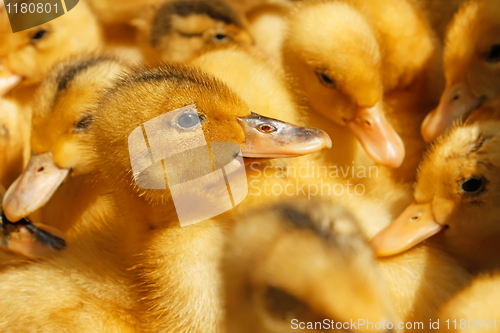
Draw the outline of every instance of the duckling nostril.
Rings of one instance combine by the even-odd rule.
[[[44,167],[43,166],[41,167],[36,171],[39,172],[43,172],[44,171]]]
[[[460,96],[460,94],[456,94],[452,97],[451,101],[455,101],[459,100]]]
[[[420,216],[418,215],[414,215],[416,216],[412,216],[410,219],[413,221],[414,221],[418,220]]]

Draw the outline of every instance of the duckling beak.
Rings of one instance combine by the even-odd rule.
[[[409,249],[423,241],[438,233],[444,226],[436,222],[432,212],[431,203],[423,204],[413,203],[405,209],[399,217],[386,228],[377,234],[370,242],[377,256],[389,256],[401,253]]]
[[[0,97],[4,96],[6,94],[10,91],[22,81],[22,80],[21,76],[17,75],[8,75],[4,76],[0,76]]]
[[[316,128],[296,126],[282,121],[262,116],[253,112],[249,117],[237,117],[244,131],[246,139],[244,146],[242,148],[242,155],[246,158],[272,158],[295,157],[310,154],[321,150],[325,148],[331,148],[332,144],[331,140],[327,133]]]
[[[484,102],[484,98],[475,98],[465,83],[459,83],[447,88],[441,98],[439,106],[433,111],[427,115],[422,124],[421,131],[424,140],[428,143],[432,142],[437,137],[443,133],[452,126],[454,121],[465,118],[473,111],[479,107]]]
[[[347,121],[347,125],[354,133],[370,157],[378,163],[394,168],[401,166],[405,156],[405,150],[404,145],[399,135],[385,117],[381,104],[378,104],[370,108],[359,108],[356,113],[353,119]]]
[[[38,155],[33,155],[30,160],[24,171],[8,189],[3,200],[3,209],[6,216],[9,220],[15,222],[28,215],[45,205],[57,189],[66,178],[70,169],[62,169],[57,166],[51,152]]]

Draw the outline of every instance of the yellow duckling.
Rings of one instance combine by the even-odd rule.
[[[224,0],[176,0],[167,1],[153,13],[146,12],[143,19],[135,20],[135,25],[139,27],[140,32],[138,41],[142,46],[145,58],[148,62],[167,61],[189,61],[202,51],[215,46],[227,44],[238,44],[244,46],[253,45],[253,40],[247,30],[247,24],[243,16],[239,14]]]
[[[500,164],[498,150],[499,131],[500,123],[494,119],[479,119],[473,123],[457,126],[435,142],[420,165],[418,177],[414,190],[414,202],[386,229],[377,235],[372,241],[378,255],[385,256],[400,253],[427,239],[432,243],[438,244],[447,252],[463,262],[471,271],[498,268],[500,262],[495,254],[498,250],[498,236],[500,232],[497,226],[497,210],[496,199],[498,194],[496,172]]]
[[[17,124],[9,129],[10,135],[5,145],[23,147],[16,150],[10,150],[4,157],[5,167],[10,170],[2,170],[1,178],[6,188],[19,175],[29,159],[30,151],[29,144],[30,140],[31,106],[35,89],[52,67],[59,62],[69,56],[98,49],[103,44],[101,30],[97,21],[83,0],[77,6],[66,14],[39,26],[15,33],[10,28],[5,6],[0,6],[0,59],[0,96],[17,107]],[[6,113],[1,117],[7,117]]]
[[[499,307],[500,285],[500,275],[497,273],[493,275],[485,275],[474,279],[471,285],[458,293],[444,305],[440,312],[440,332],[477,332],[485,330],[496,332],[500,331],[499,321],[500,316]]]
[[[291,332],[300,328],[318,332],[324,329],[339,329],[346,332],[352,330],[351,323],[355,323],[353,331],[388,332],[392,327],[387,327],[387,323],[396,321],[387,289],[380,275],[372,252],[353,217],[344,209],[323,201],[309,201],[304,198],[273,202],[257,210],[243,213],[228,237],[221,265],[225,296],[226,328],[228,332]],[[367,326],[368,321],[374,323],[385,323],[377,328]],[[349,323],[346,331],[345,323]]]
[[[202,128],[208,142],[237,142],[243,154],[265,157],[302,154],[320,149],[327,143],[324,133],[307,128],[302,128],[250,113],[246,105],[220,82],[195,69],[178,65],[166,65],[162,68],[139,69],[125,77],[114,87],[105,92],[89,132],[93,143],[89,150],[96,153],[97,167],[118,207],[113,218],[91,220],[73,245],[52,259],[5,269],[1,273],[3,296],[0,300],[0,308],[7,314],[0,319],[0,331],[11,332],[21,327],[32,327],[44,332],[77,327],[83,332],[136,331],[138,318],[144,318],[143,327],[156,331],[160,328],[170,331],[214,331],[220,321],[221,313],[217,268],[224,231],[222,222],[210,221],[180,228],[171,194],[174,188],[160,190],[140,188],[135,181],[152,180],[155,171],[133,174],[132,168],[146,156],[140,154],[131,160],[129,153],[129,136],[138,128],[156,116],[183,107],[169,125],[176,139],[174,149],[182,148],[179,142],[189,146],[193,139],[193,130]],[[178,159],[179,169],[188,171],[188,176],[197,175],[199,163],[191,163],[189,151],[182,156],[188,160]],[[271,135],[262,133],[259,129],[274,125],[277,130]],[[211,144],[212,153],[222,155],[216,144]],[[174,171],[172,181],[187,175]],[[135,297],[130,291],[132,284],[137,287]],[[229,151],[228,162],[234,158],[234,151]],[[133,306],[134,301],[139,299],[143,306]],[[193,109],[184,106],[196,104],[197,115]],[[132,150],[139,147],[137,142],[132,141]],[[193,301],[200,306],[193,312]],[[30,303],[20,307],[20,301]],[[229,167],[227,177],[233,174]],[[161,171],[162,184],[166,185]],[[187,188],[188,194],[195,194]],[[167,171],[172,171],[167,163]]]
[[[101,45],[102,37],[98,22],[83,0],[78,6],[66,14],[39,26],[15,33],[6,33],[2,34],[0,49],[0,57],[2,65],[0,75],[0,96],[5,94],[17,86],[26,86],[39,83],[55,64],[71,55],[75,55],[83,51],[89,52],[98,49]],[[7,19],[6,13],[2,13],[1,17],[2,21]]]
[[[368,155],[378,163],[395,168],[403,163],[405,148],[399,134],[412,129],[401,128],[398,134],[388,119],[384,96],[392,91],[407,88],[414,92],[413,103],[427,105],[434,98],[424,88],[434,81],[428,78],[434,71],[429,70],[438,62],[438,45],[430,29],[415,7],[407,1],[315,1],[298,6],[290,18],[289,28],[283,46],[283,61],[295,87],[306,96],[311,110],[311,124],[325,128],[329,134],[342,141],[342,149],[337,151],[333,160],[341,164],[350,164],[352,160],[369,163],[359,146],[360,142]],[[404,110],[396,110],[392,116],[396,119],[403,117],[419,119],[420,113],[403,115]],[[419,120],[412,125],[418,133]]]
[[[210,190],[208,199],[201,201],[197,199],[207,186],[200,180],[180,192],[169,185],[169,190],[146,189],[154,178],[163,179],[158,186],[165,188],[163,172],[152,170],[146,173],[133,173],[129,155],[129,136],[132,131],[156,116],[169,115],[168,110],[177,110],[172,119],[161,121],[169,126],[177,138],[175,148],[160,148],[160,151],[172,151],[174,158],[181,157],[175,165],[165,162],[165,171],[169,172],[168,183],[178,183],[177,179],[189,179],[201,175],[199,168],[206,164],[200,160],[200,154],[190,157],[189,152],[180,153],[179,149],[190,146],[191,141],[196,139],[195,132],[201,130],[213,153],[213,142],[233,143],[240,146],[243,157],[268,158],[302,155],[322,149],[329,143],[325,133],[314,129],[298,127],[251,113],[245,103],[220,82],[195,69],[178,65],[137,72],[114,88],[102,103],[95,121],[95,143],[104,180],[113,191],[112,196],[123,213],[118,221],[147,231],[129,233],[128,238],[140,236],[146,245],[135,252],[142,255],[134,258],[138,262],[136,275],[140,278],[138,295],[147,330],[176,332],[193,331],[207,332],[216,331],[221,319],[221,305],[218,266],[225,230],[229,225],[216,218],[181,228],[179,224],[181,212],[175,209],[172,194],[189,196],[187,212],[194,214],[219,204],[225,188]],[[134,158],[133,163],[142,164],[141,160]],[[197,311],[193,312],[193,304],[197,304]],[[195,104],[197,112],[191,107],[184,107]],[[142,186],[136,184],[144,182]]]
[[[498,68],[500,61],[500,41],[497,33],[500,22],[500,2],[493,0],[471,0],[466,3],[456,15],[446,34],[446,41],[444,53],[444,65],[446,80],[446,89],[442,95],[438,108],[428,115],[422,125],[422,135],[427,142],[431,142],[448,128],[452,126],[453,122],[460,119],[465,119],[476,109],[482,105],[486,107],[499,107],[500,98],[500,76],[498,76]]]
[[[33,112],[31,138],[32,155],[26,168],[16,181],[10,186],[3,201],[3,207],[7,218],[11,221],[16,221],[33,214],[31,221],[52,226],[67,235],[68,242],[72,242],[83,225],[77,225],[104,215],[109,204],[100,195],[103,187],[91,181],[93,172],[97,171],[93,162],[94,156],[92,152],[85,149],[87,137],[93,121],[93,114],[99,91],[111,86],[112,81],[128,68],[114,58],[93,56],[87,56],[69,60],[58,65],[42,83],[36,94]]]

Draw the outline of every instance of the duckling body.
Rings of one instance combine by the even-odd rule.
[[[285,200],[271,200],[267,205],[242,215],[228,237],[221,266],[225,296],[226,328],[228,332],[292,332],[295,324],[305,328],[308,322],[321,322],[324,328],[334,329],[336,322],[350,322],[354,318],[363,318],[375,322],[396,322],[386,286],[380,276],[371,252],[363,235],[349,212],[326,201],[308,201],[304,197]],[[313,326],[317,331],[321,331],[318,326]]]
[[[497,272],[496,274],[486,275],[474,279],[470,286],[456,294],[440,311],[440,331],[445,332],[463,332],[472,331],[467,324],[474,322],[474,330],[477,331],[488,328],[494,332],[498,332],[499,330],[497,321],[499,313],[498,298],[500,291],[500,278]]]

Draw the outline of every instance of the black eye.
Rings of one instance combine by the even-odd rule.
[[[472,177],[474,178],[469,178],[463,181],[462,185],[461,186],[462,191],[468,194],[476,194],[481,192],[484,190],[486,181],[484,179],[476,177]]]
[[[77,132],[85,131],[87,129],[92,125],[93,121],[93,117],[90,115],[84,115],[80,120],[75,126],[75,127],[74,131]]]
[[[331,88],[335,88],[336,86],[336,81],[326,74],[322,72],[317,72],[316,74],[321,83],[325,86]]]
[[[42,39],[46,36],[47,32],[46,30],[40,29],[42,30],[38,30],[32,37],[32,41],[35,42],[36,42]]]
[[[225,42],[230,38],[227,35],[220,33],[213,35],[213,38],[216,42],[221,43]]]
[[[193,113],[188,113],[181,115],[177,120],[177,124],[181,127],[186,129],[195,127],[197,125],[201,122],[202,123],[204,122],[206,118],[204,116],[195,114]]]
[[[492,46],[492,47],[486,59],[486,61],[492,63],[496,63],[500,61],[500,44],[499,44]]]

